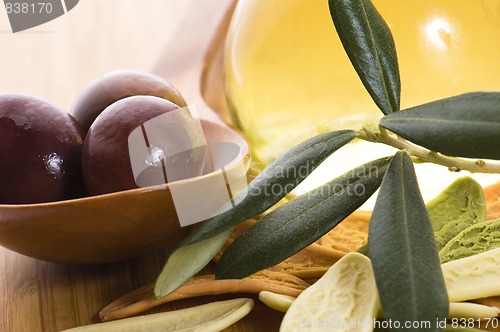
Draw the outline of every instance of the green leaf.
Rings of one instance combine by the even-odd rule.
[[[236,196],[235,201],[241,201],[238,205],[215,217],[206,221],[177,246],[168,259],[166,264],[156,282],[155,289],[155,295],[159,297],[166,296],[205,267],[220,249],[227,239],[236,225],[267,210],[275,204],[294,188],[322,162],[335,151],[355,138],[357,132],[350,130],[343,130],[322,134],[307,140],[291,149],[264,170],[249,184],[248,189],[244,198]]]
[[[381,126],[417,144],[427,148],[447,155],[474,158],[500,159],[500,149],[498,143],[500,139],[500,92],[474,92],[435,101],[385,116],[380,122]]]
[[[356,168],[322,186],[307,193],[281,206],[262,218],[242,234],[226,249],[217,266],[216,277],[225,279],[230,278],[242,278],[280,262],[303,249],[328,232],[360,206],[376,191],[380,184],[390,159],[391,158],[381,158]]]
[[[244,198],[237,197],[234,201],[241,201],[234,208],[230,208],[225,212],[220,214],[205,222],[184,240],[180,246],[197,242],[213,236],[269,209],[296,187],[306,177],[330,155],[356,137],[356,132],[352,130],[342,130],[330,132],[313,137],[292,148],[261,172],[248,186],[248,191],[243,193]]]
[[[385,115],[398,111],[400,107],[400,82],[398,62],[394,41],[390,29],[370,0],[329,0],[329,7],[331,16],[340,39],[349,58],[362,82],[376,104]]]
[[[155,296],[159,298],[167,295],[179,287],[187,280],[203,269],[218,252],[231,234],[233,230],[232,228],[212,237],[196,243],[177,248],[169,257],[162,271],[155,282],[154,291]]]
[[[472,225],[486,220],[486,204],[483,190],[480,184],[470,177],[465,176],[457,179],[426,204],[434,233],[438,251],[442,249],[446,244],[463,230]],[[356,250],[364,255],[369,256],[368,247],[368,242]]]
[[[426,204],[435,236],[438,251],[442,249],[448,242],[466,228],[474,224],[486,220],[486,204],[483,190],[480,184],[470,177],[463,177],[456,180],[446,188],[437,196]]]
[[[383,311],[387,319],[400,322],[403,327],[405,322],[415,322],[428,321],[435,325],[437,321],[444,321],[448,314],[448,299],[430,219],[419,190],[413,164],[409,155],[404,151],[399,151],[392,160],[383,179],[370,222],[368,246]],[[434,325],[431,331],[439,331],[438,327]],[[421,331],[417,328],[412,331]]]

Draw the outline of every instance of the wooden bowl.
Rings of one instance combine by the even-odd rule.
[[[72,200],[39,204],[21,205],[0,205],[0,245],[19,253],[35,258],[54,262],[84,264],[105,263],[128,259],[173,246],[186,237],[194,226],[180,227],[169,184],[102,195]],[[179,89],[189,104],[196,107],[208,143],[213,142],[232,142],[239,146],[243,160],[229,162],[230,166],[224,168],[227,173],[237,168],[241,171],[242,162],[247,171],[250,164],[249,147],[245,139],[227,124],[229,120],[223,92],[221,68],[222,46],[229,21],[235,4],[235,0],[220,0],[220,2],[201,5],[195,1],[187,7],[185,15],[178,21],[177,29],[157,64],[151,71],[169,81]],[[200,182],[208,180],[217,174],[211,174],[175,182]]]
[[[169,247],[179,242],[190,232],[193,226],[181,227],[176,213],[169,184],[155,186],[78,199],[40,204],[16,205],[0,205],[0,245],[22,254],[44,260],[66,263],[88,264],[112,262],[127,259]],[[202,125],[208,142],[231,142],[239,145],[243,160],[236,160],[229,168],[241,167],[241,163],[248,169],[250,159],[247,142],[236,132],[224,124],[203,120]],[[206,175],[175,182],[178,184],[183,182],[200,183],[216,175],[213,172]]]

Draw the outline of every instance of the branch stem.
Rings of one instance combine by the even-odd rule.
[[[384,128],[380,128],[380,132],[371,130],[364,127],[357,137],[370,142],[381,143],[400,149],[404,149],[418,162],[429,162],[441,165],[446,167],[451,171],[458,172],[462,170],[466,170],[473,173],[500,173],[500,163],[489,162],[479,159],[472,159],[453,157],[444,155],[437,152],[428,150],[405,140],[391,133]]]

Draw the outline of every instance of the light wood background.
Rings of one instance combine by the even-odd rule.
[[[66,14],[52,21],[29,30],[12,34],[6,12],[0,7],[0,92],[26,92],[49,100],[63,108],[69,110],[78,93],[92,80],[114,69],[149,70],[158,59],[159,54],[163,50],[177,19],[181,15],[187,2],[182,0],[80,0],[77,6]]]
[[[166,41],[170,39],[175,23],[183,15],[187,1],[180,0],[80,0],[79,4],[65,15],[38,27],[15,34],[11,33],[5,9],[0,8],[0,92],[24,92],[46,99],[68,111],[79,92],[91,81],[99,76],[116,69],[150,70],[164,50]],[[165,261],[166,253],[159,253],[124,262],[95,266],[75,266],[50,263],[23,256],[0,247],[0,332],[53,332],[72,327],[98,322],[97,314],[100,309],[117,298],[134,289],[154,281]],[[257,305],[249,316],[227,331],[270,331],[277,330],[282,315],[267,309],[254,297]],[[221,296],[216,298],[206,298],[186,300],[160,307],[154,311],[161,311],[203,303],[228,297]]]

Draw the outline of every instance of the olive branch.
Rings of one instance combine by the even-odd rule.
[[[379,122],[378,131],[369,129],[332,131],[311,138],[290,149],[255,177],[248,187],[246,193],[233,198],[239,204],[206,221],[175,248],[158,278],[155,287],[155,296],[162,297],[173,291],[189,278],[200,271],[217,253],[238,224],[275,207],[237,238],[224,252],[217,264],[216,278],[242,278],[278,263],[306,247],[328,232],[359,207],[379,188],[379,192],[370,222],[367,248],[372,262],[382,307],[386,318],[401,321],[436,321],[446,319],[449,304],[429,214],[422,198],[413,166],[413,162],[429,162],[445,166],[451,171],[468,170],[472,172],[500,173],[500,164],[485,159],[500,160],[500,92],[474,92],[435,101],[400,111],[400,80],[396,49],[390,29],[370,0],[329,0],[328,4],[333,22],[347,55],[370,96],[384,115]],[[310,192],[277,207],[274,206],[312,172],[323,161],[337,150],[356,138],[389,145],[399,150],[395,155],[378,159],[360,166]],[[306,167],[307,172],[285,177],[281,169]],[[279,194],[265,195],[261,189],[278,184],[284,189]],[[363,193],[352,195],[352,189],[361,184],[364,188]]]

